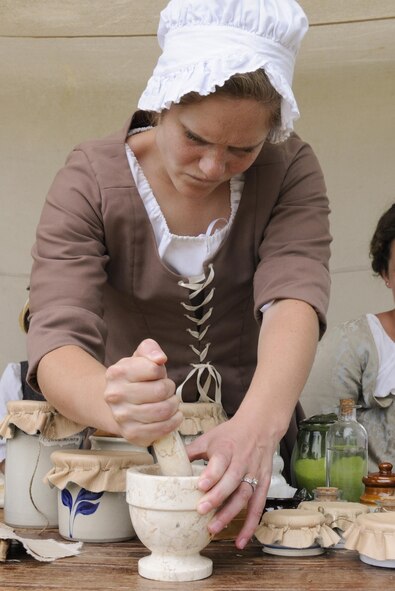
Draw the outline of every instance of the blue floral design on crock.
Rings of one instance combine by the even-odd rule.
[[[97,493],[81,488],[78,493],[78,494],[74,502],[72,495],[68,489],[63,489],[61,492],[61,498],[63,505],[67,507],[70,513],[69,518],[69,537],[73,539],[73,532],[74,522],[77,515],[84,515],[86,516],[94,514],[100,505],[99,500],[103,495],[105,491]]]

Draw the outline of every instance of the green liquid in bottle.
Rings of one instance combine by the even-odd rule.
[[[294,472],[298,488],[304,488],[311,492],[318,486],[325,486],[326,482],[326,464],[325,457],[315,459],[305,458],[296,460],[294,464]]]
[[[360,498],[364,491],[364,485],[362,479],[366,474],[367,470],[365,449],[339,448],[328,448],[327,452],[328,474],[328,480],[331,486],[337,487],[342,491],[341,496],[342,500],[355,502],[359,502]]]

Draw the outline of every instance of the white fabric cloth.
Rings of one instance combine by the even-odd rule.
[[[0,379],[0,424],[8,414],[7,403],[10,401],[22,400],[23,396],[21,378],[21,370],[20,363],[9,363],[6,367]],[[4,460],[6,453],[6,440],[0,437],[0,462]]]
[[[374,395],[377,398],[382,398],[391,394],[395,395],[395,342],[389,336],[384,329],[379,319],[373,314],[368,313],[366,316],[376,345],[379,359],[379,366]]]
[[[215,86],[222,86],[233,74],[251,72],[263,68],[272,85],[282,97],[281,114],[281,129],[273,131],[268,139],[274,142],[284,140],[293,129],[293,121],[299,117],[299,110],[291,88],[296,56],[303,38],[308,28],[307,17],[298,3],[294,0],[171,0],[161,13],[158,31],[158,40],[162,53],[143,93],[138,104],[139,108],[158,112],[170,107],[172,103],[178,103],[182,97],[193,90],[203,96],[213,93]]]

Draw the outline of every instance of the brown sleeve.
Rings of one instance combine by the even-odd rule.
[[[272,300],[289,298],[302,300],[310,304],[318,313],[321,336],[326,328],[326,316],[329,300],[330,284],[329,265],[331,237],[329,231],[329,208],[325,184],[321,168],[310,146],[296,138],[289,142],[284,156],[285,162],[284,173],[279,196],[273,209],[259,249],[259,264],[254,278],[255,312],[259,318],[261,306]]]
[[[94,173],[84,152],[80,150],[73,150],[64,168],[58,173],[49,191],[38,226],[35,245],[32,250],[33,262],[30,287],[30,323],[27,341],[29,367],[28,380],[33,388],[38,388],[35,377],[39,360],[48,352],[64,345],[78,345],[99,360],[103,360],[106,331],[103,320],[102,287],[106,280],[105,268],[108,260],[106,252],[101,211],[101,197]]]

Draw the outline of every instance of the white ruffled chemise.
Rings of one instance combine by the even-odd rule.
[[[230,200],[231,212],[229,220],[222,218],[215,219],[209,225],[205,233],[197,236],[179,236],[170,232],[165,218],[146,178],[131,148],[125,143],[127,156],[132,175],[152,225],[154,232],[160,257],[169,268],[186,277],[194,277],[202,274],[204,262],[215,254],[230,230],[239,205],[244,184],[244,178],[241,174],[230,179]]]
[[[206,260],[212,257],[218,250],[230,230],[238,209],[244,185],[244,175],[240,174],[230,179],[230,198],[231,214],[229,220],[221,218],[212,221],[207,228],[206,233],[195,236],[179,236],[171,233],[164,216],[148,182],[130,146],[125,142],[126,154],[133,178],[144,205],[153,228],[160,257],[166,264],[176,272],[192,280],[203,274],[203,266]],[[145,131],[150,128],[138,128],[131,131],[129,135],[131,135]],[[262,314],[274,303],[271,301],[262,306],[261,310]]]
[[[382,398],[391,394],[395,395],[395,342],[389,336],[384,329],[380,321],[376,315],[368,313],[366,316],[377,348],[379,361],[379,367],[374,396],[378,398]]]

